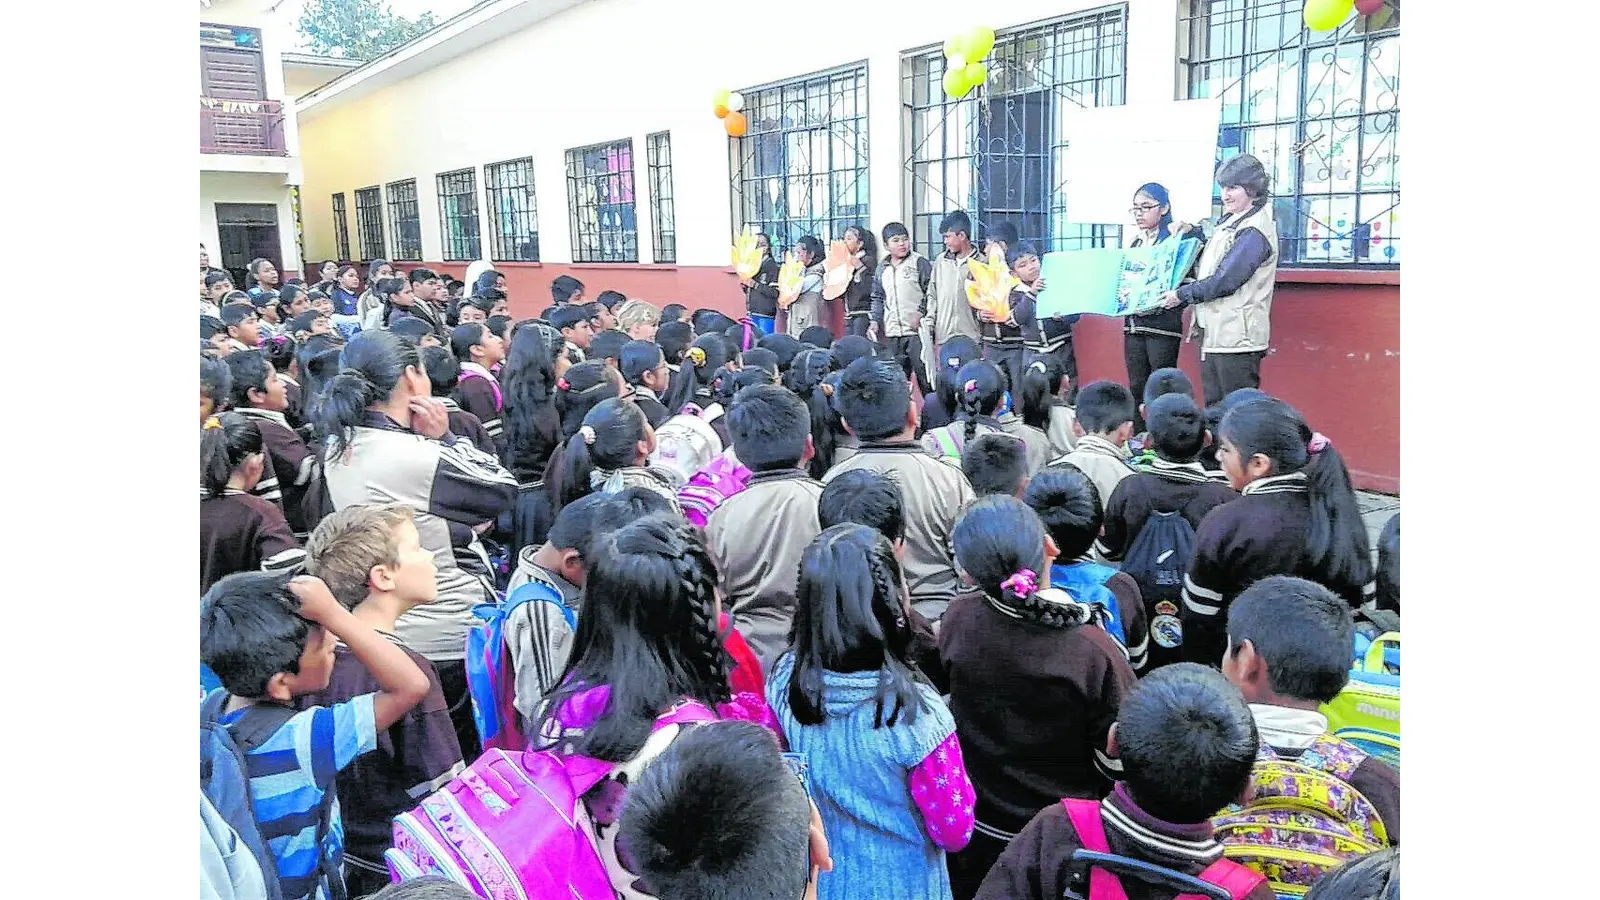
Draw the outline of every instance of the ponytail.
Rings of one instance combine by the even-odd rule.
[[[603,360],[591,360],[573,366],[555,382],[554,406],[561,419],[561,440],[569,439],[576,435],[589,412],[600,403],[620,396],[620,389],[612,375],[608,363]]]
[[[953,415],[959,408],[959,388],[964,380],[958,378],[959,371],[972,360],[981,358],[981,351],[977,341],[965,336],[957,336],[946,343],[940,349],[938,362],[939,370],[936,374],[936,393],[945,409]]]
[[[1040,355],[1027,364],[1023,372],[1020,389],[1020,413],[1024,424],[1048,432],[1051,414],[1064,372],[1059,362],[1050,356]]]
[[[361,332],[345,346],[340,355],[341,369],[324,387],[314,416],[318,437],[331,440],[329,458],[337,456],[347,450],[354,435],[354,429],[363,422],[367,408],[389,399],[398,387],[407,369],[424,370],[418,350],[388,328]]]
[[[840,417],[831,402],[840,380],[834,372],[825,378],[813,388],[808,397],[807,403],[810,414],[814,454],[808,465],[810,477],[820,481],[832,467],[835,458],[840,427]]]
[[[1025,620],[1050,627],[1066,627],[1076,622],[1070,611],[1040,597],[1039,588],[1045,579],[1047,561],[1044,555],[1045,529],[1038,516],[1020,501],[1010,495],[987,495],[970,504],[956,522],[952,535],[957,567],[992,601],[1008,613]]]
[[[564,476],[560,487],[559,506],[563,508],[594,491],[591,481],[594,468],[590,441],[594,432],[587,426],[582,426],[577,433],[567,440],[562,458]]]
[[[993,416],[1003,399],[1006,387],[1005,375],[995,363],[979,359],[966,364],[957,372],[956,381],[959,385],[956,409],[964,423],[964,441],[971,441],[975,436],[979,418]]]
[[[564,471],[559,500],[562,507],[595,491],[594,476],[598,470],[614,470],[636,465],[638,461],[638,443],[647,439],[648,424],[644,414],[635,403],[614,397],[596,404],[585,417],[577,433],[568,440],[563,460]]]
[[[235,413],[225,413],[219,416],[212,416],[202,424],[200,447],[200,484],[207,497],[221,497],[235,471],[249,456],[263,452],[263,442],[258,425],[248,417]]]

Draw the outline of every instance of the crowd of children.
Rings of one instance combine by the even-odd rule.
[[[1338,449],[1284,401],[1247,389],[1208,410],[1179,369],[1145,372],[1139,396],[1113,381],[1078,385],[1068,322],[1031,316],[1038,256],[1004,226],[991,232],[1023,282],[1012,323],[978,321],[959,292],[972,224],[959,212],[942,222],[946,253],[923,259],[900,224],[854,235],[858,277],[847,290],[848,335],[825,331],[820,241],[800,242],[812,269],[781,334],[765,274],[746,284],[751,318],[647,303],[560,276],[540,316],[513,320],[503,276],[481,263],[459,282],[418,267],[321,265],[318,284],[283,283],[269,261],[252,262],[248,292],[219,270],[202,270],[201,461],[202,896],[244,900],[538,896],[653,898],[969,898],[1398,897],[1399,758],[1335,733],[1327,711],[1359,665],[1355,647],[1398,639],[1398,517],[1373,553]],[[565,869],[542,850],[568,839]]]

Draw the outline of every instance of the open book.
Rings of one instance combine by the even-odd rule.
[[[1048,253],[1041,258],[1041,275],[1047,287],[1038,296],[1037,313],[1041,318],[1084,313],[1112,316],[1148,313],[1162,307],[1162,296],[1176,288],[1193,263],[1199,246],[1195,238],[1168,239],[1152,246],[1127,249],[1094,249]]]

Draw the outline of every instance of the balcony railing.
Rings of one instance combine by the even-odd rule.
[[[224,154],[270,156],[286,156],[283,103],[275,100],[237,101],[202,97],[200,117],[200,152],[208,154]]]

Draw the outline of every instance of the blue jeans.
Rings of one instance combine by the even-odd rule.
[[[775,327],[775,317],[765,316],[750,314],[749,317],[753,324],[760,330],[763,335],[770,335],[774,333]]]

